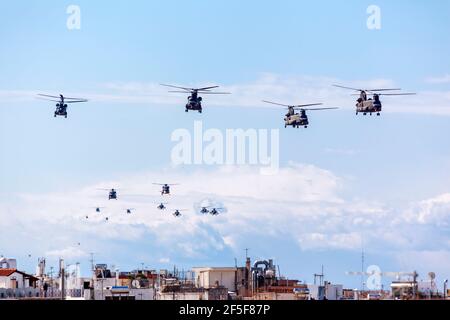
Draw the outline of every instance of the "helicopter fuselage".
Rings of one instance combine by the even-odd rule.
[[[113,200],[111,199],[117,200],[117,192],[115,191],[110,191],[109,196],[109,200]]]
[[[382,110],[382,105],[380,99],[379,101],[379,96],[375,95],[373,99],[364,100],[361,98],[358,99],[356,105],[356,113],[358,116],[358,113],[363,113],[363,115],[375,113],[376,113],[379,117]]]
[[[170,195],[170,186],[168,185],[164,185],[162,186],[161,195]]]
[[[285,127],[290,126],[294,127],[295,128],[299,128],[300,126],[304,126],[306,129],[309,124],[308,117],[305,115],[298,114],[295,114],[291,115],[286,115],[284,119],[285,123]]]
[[[197,94],[193,93],[192,95],[188,97],[188,102],[187,102],[185,111],[187,112],[190,110],[194,111],[198,111],[200,114],[202,111],[202,107],[201,100],[202,102],[202,97],[199,97]]]
[[[63,117],[67,118],[67,104],[63,103],[57,103],[56,105],[56,109],[54,115],[54,117],[61,116],[65,116]]]

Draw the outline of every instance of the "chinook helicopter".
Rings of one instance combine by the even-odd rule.
[[[168,91],[174,93],[190,93],[187,99],[188,101],[185,107],[185,112],[188,112],[190,110],[197,111],[202,114],[202,97],[199,96],[199,94],[218,94],[216,95],[223,94],[231,94],[228,92],[214,92],[209,90],[217,88],[220,86],[214,86],[199,88],[190,88],[174,86],[173,85],[161,84],[163,86],[184,90],[182,91],[178,90]]]
[[[118,197],[116,189],[112,188],[113,189],[105,189],[101,188],[96,190],[109,191],[108,199],[111,200],[113,199],[116,200],[118,199]],[[99,212],[98,210],[97,212]]]
[[[280,106],[287,107],[289,112],[286,114],[284,119],[285,123],[285,129],[287,126],[291,126],[294,128],[299,128],[300,126],[304,126],[304,128],[307,128],[309,124],[308,116],[306,115],[306,111],[316,111],[323,110],[338,109],[337,107],[319,108],[304,108],[306,107],[322,105],[322,103],[309,104],[299,105],[289,105],[263,100],[264,103],[272,104]],[[300,110],[300,113],[295,112],[296,110]]]
[[[61,93],[59,96],[55,96],[43,94],[38,94],[40,100],[41,99],[49,101],[57,102],[56,107],[56,109],[54,113],[54,117],[60,116],[64,116],[66,119],[68,114],[67,111],[68,104],[75,103],[87,102],[88,100],[87,99],[79,98],[74,98],[64,97]]]
[[[414,95],[417,93],[379,93],[386,91],[397,91],[401,90],[400,88],[388,89],[360,89],[347,87],[339,85],[332,85],[336,87],[355,91],[359,91],[359,97],[356,101],[356,115],[361,112],[365,115],[375,113],[379,116],[382,110],[382,104],[380,100],[380,96],[401,96]],[[372,94],[373,98],[368,98],[368,94]]]
[[[174,186],[179,184],[165,184],[157,183],[153,183],[154,185],[158,185],[162,186],[161,193],[161,195],[170,195],[170,186]]]

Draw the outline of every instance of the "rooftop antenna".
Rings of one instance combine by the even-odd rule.
[[[94,267],[94,254],[92,251],[90,254],[91,258],[90,261],[91,265],[91,269],[94,273],[95,268]]]
[[[322,286],[323,286],[324,278],[324,267],[322,264],[321,269],[321,273],[319,274],[314,274],[314,282],[315,286],[317,282],[317,278],[319,278],[319,285]]]
[[[248,257],[248,252],[249,248],[245,248],[246,256],[246,260]]]

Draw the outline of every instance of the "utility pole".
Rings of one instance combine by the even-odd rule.
[[[321,269],[321,273],[319,274],[314,274],[314,282],[315,286],[317,284],[317,280],[315,279],[319,278],[319,286],[323,286],[324,274],[324,268],[322,264]]]
[[[444,300],[446,300],[447,296],[447,288],[448,280],[447,278],[444,282],[444,286],[443,291],[444,289],[443,296]]]
[[[64,300],[65,298],[65,272],[64,263],[64,259],[60,259],[60,270],[61,288],[61,300]]]
[[[95,278],[95,272],[94,257],[94,253],[92,252],[90,253],[91,259],[90,258],[91,268],[91,283],[90,294],[90,298],[91,300],[95,300],[95,282],[94,284]]]

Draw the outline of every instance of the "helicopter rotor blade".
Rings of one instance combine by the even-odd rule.
[[[86,100],[87,102],[87,99],[83,98],[76,98],[64,97],[64,100]]]
[[[400,93],[394,94],[395,93],[391,94],[377,94],[380,96],[403,96],[416,95],[416,93]]]
[[[224,94],[232,94],[229,92],[209,92],[205,91],[207,92],[201,92],[199,93],[203,95],[207,94],[211,94],[213,95],[215,94],[219,95]]]
[[[324,105],[322,104],[324,103],[316,103],[312,104],[308,104],[298,105],[294,106],[294,108],[299,108],[303,109],[303,107],[312,106]]]
[[[374,92],[391,91],[398,91],[402,89],[400,88],[392,88],[374,89],[361,89],[349,87],[338,85],[333,84],[335,85],[332,86],[336,87],[341,88],[358,91],[363,92]]]
[[[79,103],[88,102],[88,100],[86,99],[82,99],[84,100],[79,100],[65,101],[65,103],[70,103],[68,104],[73,103]]]
[[[194,90],[201,91],[209,90],[212,89],[220,87],[218,86],[211,86],[209,87],[205,87],[196,89]]]
[[[340,109],[337,107],[329,107],[325,108],[300,108],[301,110],[310,111],[318,111],[325,110]]]
[[[55,98],[60,99],[60,96],[55,96],[43,94],[38,94],[38,96],[47,97]]]
[[[287,107],[292,107],[289,105],[283,104],[269,101],[263,100],[262,101],[262,102],[270,104],[282,106]]]
[[[162,86],[173,88],[180,89],[188,91],[190,91],[194,90],[193,88],[189,88],[176,86],[172,85],[164,84],[159,84]]]
[[[388,89],[369,89],[364,91],[373,92],[389,91],[398,91],[403,89],[400,88],[392,88]]]
[[[366,90],[360,89],[349,87],[339,85],[333,84],[334,87],[342,88],[351,90],[360,91],[364,91]]]
[[[47,101],[57,102],[61,102],[61,100],[52,99],[48,98],[40,97],[36,97],[36,99]]]

